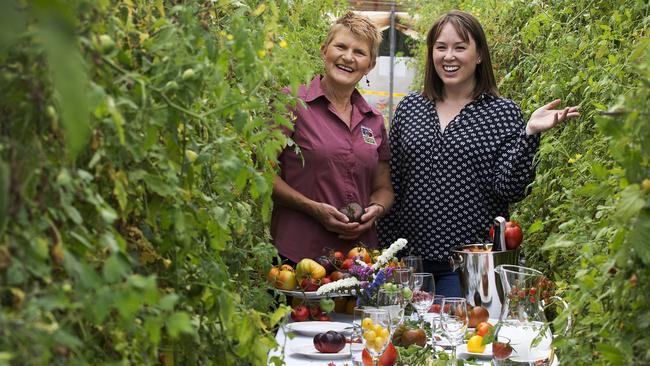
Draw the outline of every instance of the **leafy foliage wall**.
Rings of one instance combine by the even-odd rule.
[[[537,176],[530,196],[514,207],[513,217],[526,227],[524,247],[528,265],[537,268],[554,277],[572,307],[574,326],[566,337],[560,337],[557,342],[562,363],[573,365],[638,365],[650,363],[650,328],[648,295],[650,274],[650,143],[650,78],[650,5],[645,1],[560,0],[556,1],[469,1],[415,2],[421,32],[426,32],[437,17],[445,11],[455,8],[471,12],[478,17],[487,33],[501,94],[518,102],[526,114],[557,97],[563,99],[565,105],[580,105],[582,117],[544,135],[538,157]],[[561,325],[566,319],[566,313],[557,317],[556,325]],[[422,66],[424,51],[421,47],[418,60]]]
[[[0,365],[105,364],[266,364],[267,351],[275,345],[274,328],[286,312],[286,306],[270,312],[273,301],[262,279],[275,254],[268,235],[271,180],[278,152],[287,141],[270,123],[287,124],[284,107],[291,98],[277,92],[286,86],[296,86],[309,79],[319,64],[316,52],[329,26],[325,13],[334,10],[334,3],[320,0],[234,1],[59,0],[55,1],[2,1],[0,5],[0,342]]]

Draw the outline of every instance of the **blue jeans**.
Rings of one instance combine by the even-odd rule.
[[[423,268],[424,272],[432,273],[434,275],[435,285],[435,295],[442,295],[446,297],[462,297],[460,279],[458,272],[452,271],[448,263],[434,261],[423,259]]]

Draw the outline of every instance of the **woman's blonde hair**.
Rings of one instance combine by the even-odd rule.
[[[330,29],[326,39],[323,45],[324,47],[328,46],[338,31],[342,29],[346,29],[356,36],[370,43],[370,55],[372,60],[374,61],[378,55],[379,47],[382,40],[382,36],[379,30],[368,17],[354,13],[350,11],[336,20],[335,24]]]

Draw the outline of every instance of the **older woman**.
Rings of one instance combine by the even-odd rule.
[[[348,12],[334,23],[320,51],[324,64],[324,75],[316,75],[309,84],[300,87],[298,95],[305,105],[294,110],[294,128],[290,136],[300,149],[301,155],[295,153],[293,148],[286,148],[279,156],[281,171],[274,181],[273,191],[274,207],[272,215],[271,236],[281,256],[294,262],[306,257],[314,257],[322,254],[325,246],[345,251],[360,242],[372,247],[378,244],[374,221],[389,209],[393,201],[388,161],[390,156],[383,116],[368,104],[356,89],[356,85],[375,66],[381,34],[368,18]],[[354,202],[359,203],[364,210],[359,222],[352,222],[337,209]]]

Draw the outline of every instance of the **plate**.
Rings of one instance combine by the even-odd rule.
[[[457,352],[476,357],[483,358],[492,358],[492,344],[487,344],[483,353],[479,353],[469,352],[467,349],[467,344],[462,344],[458,346],[457,347]]]
[[[291,348],[291,351],[296,354],[315,359],[329,360],[350,358],[350,345],[348,344],[341,350],[337,353],[322,353],[317,350],[312,344],[302,345]]]
[[[290,323],[286,325],[287,330],[291,331],[291,332],[306,336],[310,336],[312,337],[319,333],[323,333],[331,330],[339,332],[345,334],[349,334],[352,327],[352,325],[348,323],[339,322],[323,321],[305,321],[303,322],[296,322]]]

